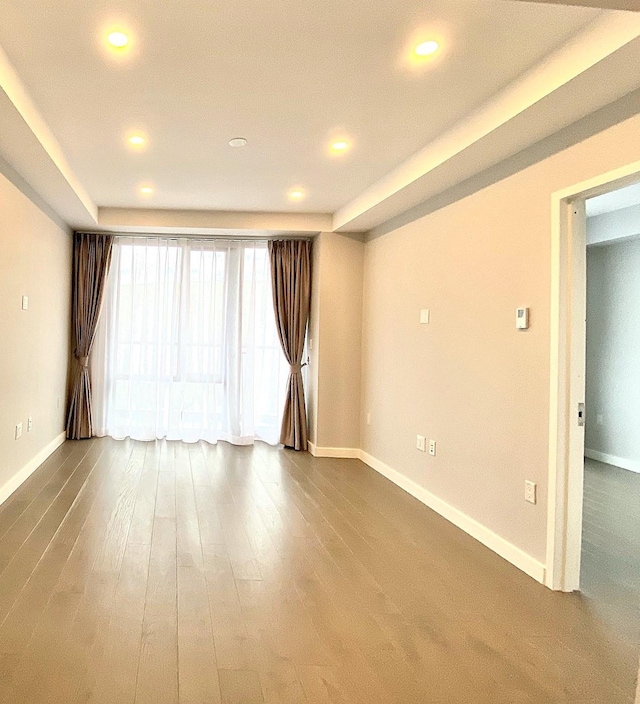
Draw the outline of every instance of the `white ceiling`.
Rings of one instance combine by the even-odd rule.
[[[602,195],[591,198],[586,201],[586,212],[589,217],[603,214],[630,207],[636,205],[640,205],[640,182]]]
[[[368,231],[393,221],[422,202],[434,202],[496,170],[491,168],[527,150],[528,158],[542,158],[559,131],[578,140],[628,117],[640,98],[640,13],[604,11],[506,0],[434,0],[427,5],[416,0],[330,0],[297,4],[280,0],[164,1],[155,5],[146,0],[45,3],[40,0],[0,0],[0,170],[73,228],[139,232],[267,232]],[[132,50],[117,60],[104,49],[104,31],[121,25],[132,36]],[[415,68],[405,58],[418,41],[436,37],[444,47],[433,62]],[[347,136],[353,148],[340,159],[326,153],[329,139]],[[125,142],[132,129],[148,135],[147,147],[136,154]],[[296,204],[286,199],[286,191],[292,186],[304,187],[309,197]],[[226,142],[235,135],[248,137],[248,147],[232,150]],[[140,185],[152,184],[156,190],[151,198],[138,195]]]
[[[526,71],[597,16],[598,10],[485,0],[435,0],[425,4],[410,0],[327,0],[295,3],[282,0],[187,0],[150,3],[144,0],[68,0],[48,3],[41,0],[0,0],[0,43],[35,104],[61,146],[72,170],[97,206],[249,211],[306,211],[332,214]],[[412,70],[401,61],[404,52],[415,39],[434,35],[442,39],[443,52],[428,69]],[[135,48],[126,59],[114,61],[101,44],[101,34],[112,24],[121,24],[131,31]],[[328,156],[325,147],[331,136],[345,134],[353,138],[353,149],[341,158]],[[148,134],[148,147],[136,154],[126,147],[125,135],[134,128]],[[302,204],[291,204],[285,193],[293,185],[303,185],[309,196]],[[140,198],[137,187],[145,181],[155,185],[152,199]],[[236,135],[250,140],[246,148],[232,150],[226,142]]]

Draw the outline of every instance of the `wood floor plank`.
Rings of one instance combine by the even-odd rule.
[[[18,517],[7,529],[0,540],[0,574],[4,571],[17,552],[46,514],[54,501],[58,498],[59,494],[76,472],[82,473],[89,466],[97,451],[94,442],[89,441],[80,446],[76,446],[61,465],[49,476],[47,481],[41,489],[25,507]],[[45,468],[43,476],[49,475]]]
[[[127,542],[147,445],[135,442],[127,461],[122,461],[122,471],[118,473],[120,480],[111,502],[112,507],[103,540],[95,551],[95,560],[91,573],[86,581],[86,589],[67,642],[74,665],[70,693],[65,700],[72,704],[93,700],[96,682],[105,654],[114,615],[119,606],[117,597],[122,594],[118,592],[124,559],[127,549]],[[132,567],[129,562],[127,566],[128,573],[124,579],[131,578]]]
[[[139,658],[142,634],[151,544],[129,543],[126,548],[115,598],[113,611],[101,662],[94,665],[96,669],[88,700],[97,704],[131,704],[135,703]]]
[[[80,448],[69,443],[64,443],[46,459],[37,472],[32,473],[0,506],[0,540],[7,531],[31,503],[61,466],[65,463],[70,454],[79,452]]]
[[[176,456],[177,571],[178,664],[179,682],[179,699],[182,704],[220,704],[221,698],[216,656],[204,564],[197,509],[195,498],[194,473],[202,480],[202,474],[205,469],[201,452],[194,456],[185,446],[181,446]]]
[[[68,474],[60,486],[56,485],[52,492],[53,497],[42,506],[31,504],[28,514],[42,512],[38,521],[38,515],[28,516],[26,511],[22,518],[29,521],[29,530],[14,543],[10,545],[11,552],[7,555],[8,560],[4,569],[0,575],[0,623],[3,622],[60,526],[65,519],[77,496],[93,469],[93,455],[90,450],[88,461],[69,469]]]
[[[223,704],[263,704],[264,700],[258,675],[255,671],[247,670],[223,670],[220,671],[220,680]]]
[[[161,464],[160,478],[158,484],[158,494],[151,546],[151,551],[136,694],[136,704],[175,704],[179,701],[178,692],[178,632],[177,609],[177,544],[175,510],[175,472],[168,469],[173,461],[167,456]],[[168,453],[174,454],[170,447]],[[170,504],[173,497],[173,508]]]
[[[16,666],[13,678],[6,680],[3,702],[24,702],[37,701],[48,696],[54,702],[58,694],[64,690],[64,681],[72,687],[74,680],[66,675],[75,665],[71,654],[65,643],[84,597],[85,589],[97,555],[96,549],[106,533],[111,505],[111,483],[120,483],[120,462],[125,462],[129,452],[128,444],[117,445],[109,439],[98,442],[104,451],[91,468],[91,474],[79,492],[61,530],[53,538],[44,557],[57,548],[58,543],[65,540],[67,531],[77,538],[60,574],[59,578],[41,614],[36,628]],[[27,587],[34,584],[46,591],[46,582],[34,573]]]
[[[89,481],[84,485],[82,493],[67,515],[63,524],[51,541],[12,607],[0,629],[0,649],[5,655],[11,654],[14,667],[18,665],[19,660],[26,648],[49,602],[63,572],[67,568],[72,552],[77,554],[82,544],[81,534],[92,522],[89,518],[91,508],[94,506],[99,490],[106,477],[106,473],[101,475],[99,471],[93,473]],[[111,462],[114,457],[103,453],[97,464]],[[9,681],[14,669],[6,668],[4,673],[5,681]]]
[[[243,703],[291,704],[631,704],[634,695],[640,631],[637,606],[640,595],[640,476],[592,463],[585,468],[583,594],[557,594],[545,589],[357,460],[320,459],[258,443],[251,447],[166,442],[139,443],[106,439],[65,443],[0,508],[0,703],[5,704],[234,704]]]

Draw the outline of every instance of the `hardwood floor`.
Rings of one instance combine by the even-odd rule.
[[[585,599],[621,634],[632,642],[640,642],[640,474],[592,460],[585,459],[585,468],[581,586]]]
[[[7,704],[145,703],[415,704],[631,703],[637,669],[637,626],[621,628],[616,605],[597,609],[599,596],[563,595],[548,591],[358,461],[320,459],[259,444],[252,448],[199,445],[102,440],[65,443],[0,509],[0,702]]]

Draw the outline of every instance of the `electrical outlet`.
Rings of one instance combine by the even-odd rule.
[[[436,441],[434,440],[429,440],[429,455],[434,456],[436,456]]]
[[[537,504],[537,486],[535,482],[529,480],[525,480],[525,500],[532,504]]]
[[[33,428],[33,420],[31,416],[27,418],[27,432],[31,432]]]
[[[17,423],[15,429],[15,440],[19,439],[22,435],[22,423]]]
[[[29,309],[29,298],[27,295],[23,295],[22,298],[21,304],[22,306],[22,310],[26,310],[25,311]]]
[[[416,446],[419,451],[424,452],[426,451],[426,440],[424,436],[418,435],[417,436]]]
[[[371,413],[367,413],[367,415],[366,419],[367,425],[371,425]]]

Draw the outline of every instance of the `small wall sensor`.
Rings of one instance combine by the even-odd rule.
[[[516,308],[516,328],[519,330],[524,330],[528,329],[529,325],[529,308],[524,307],[522,308]]]

